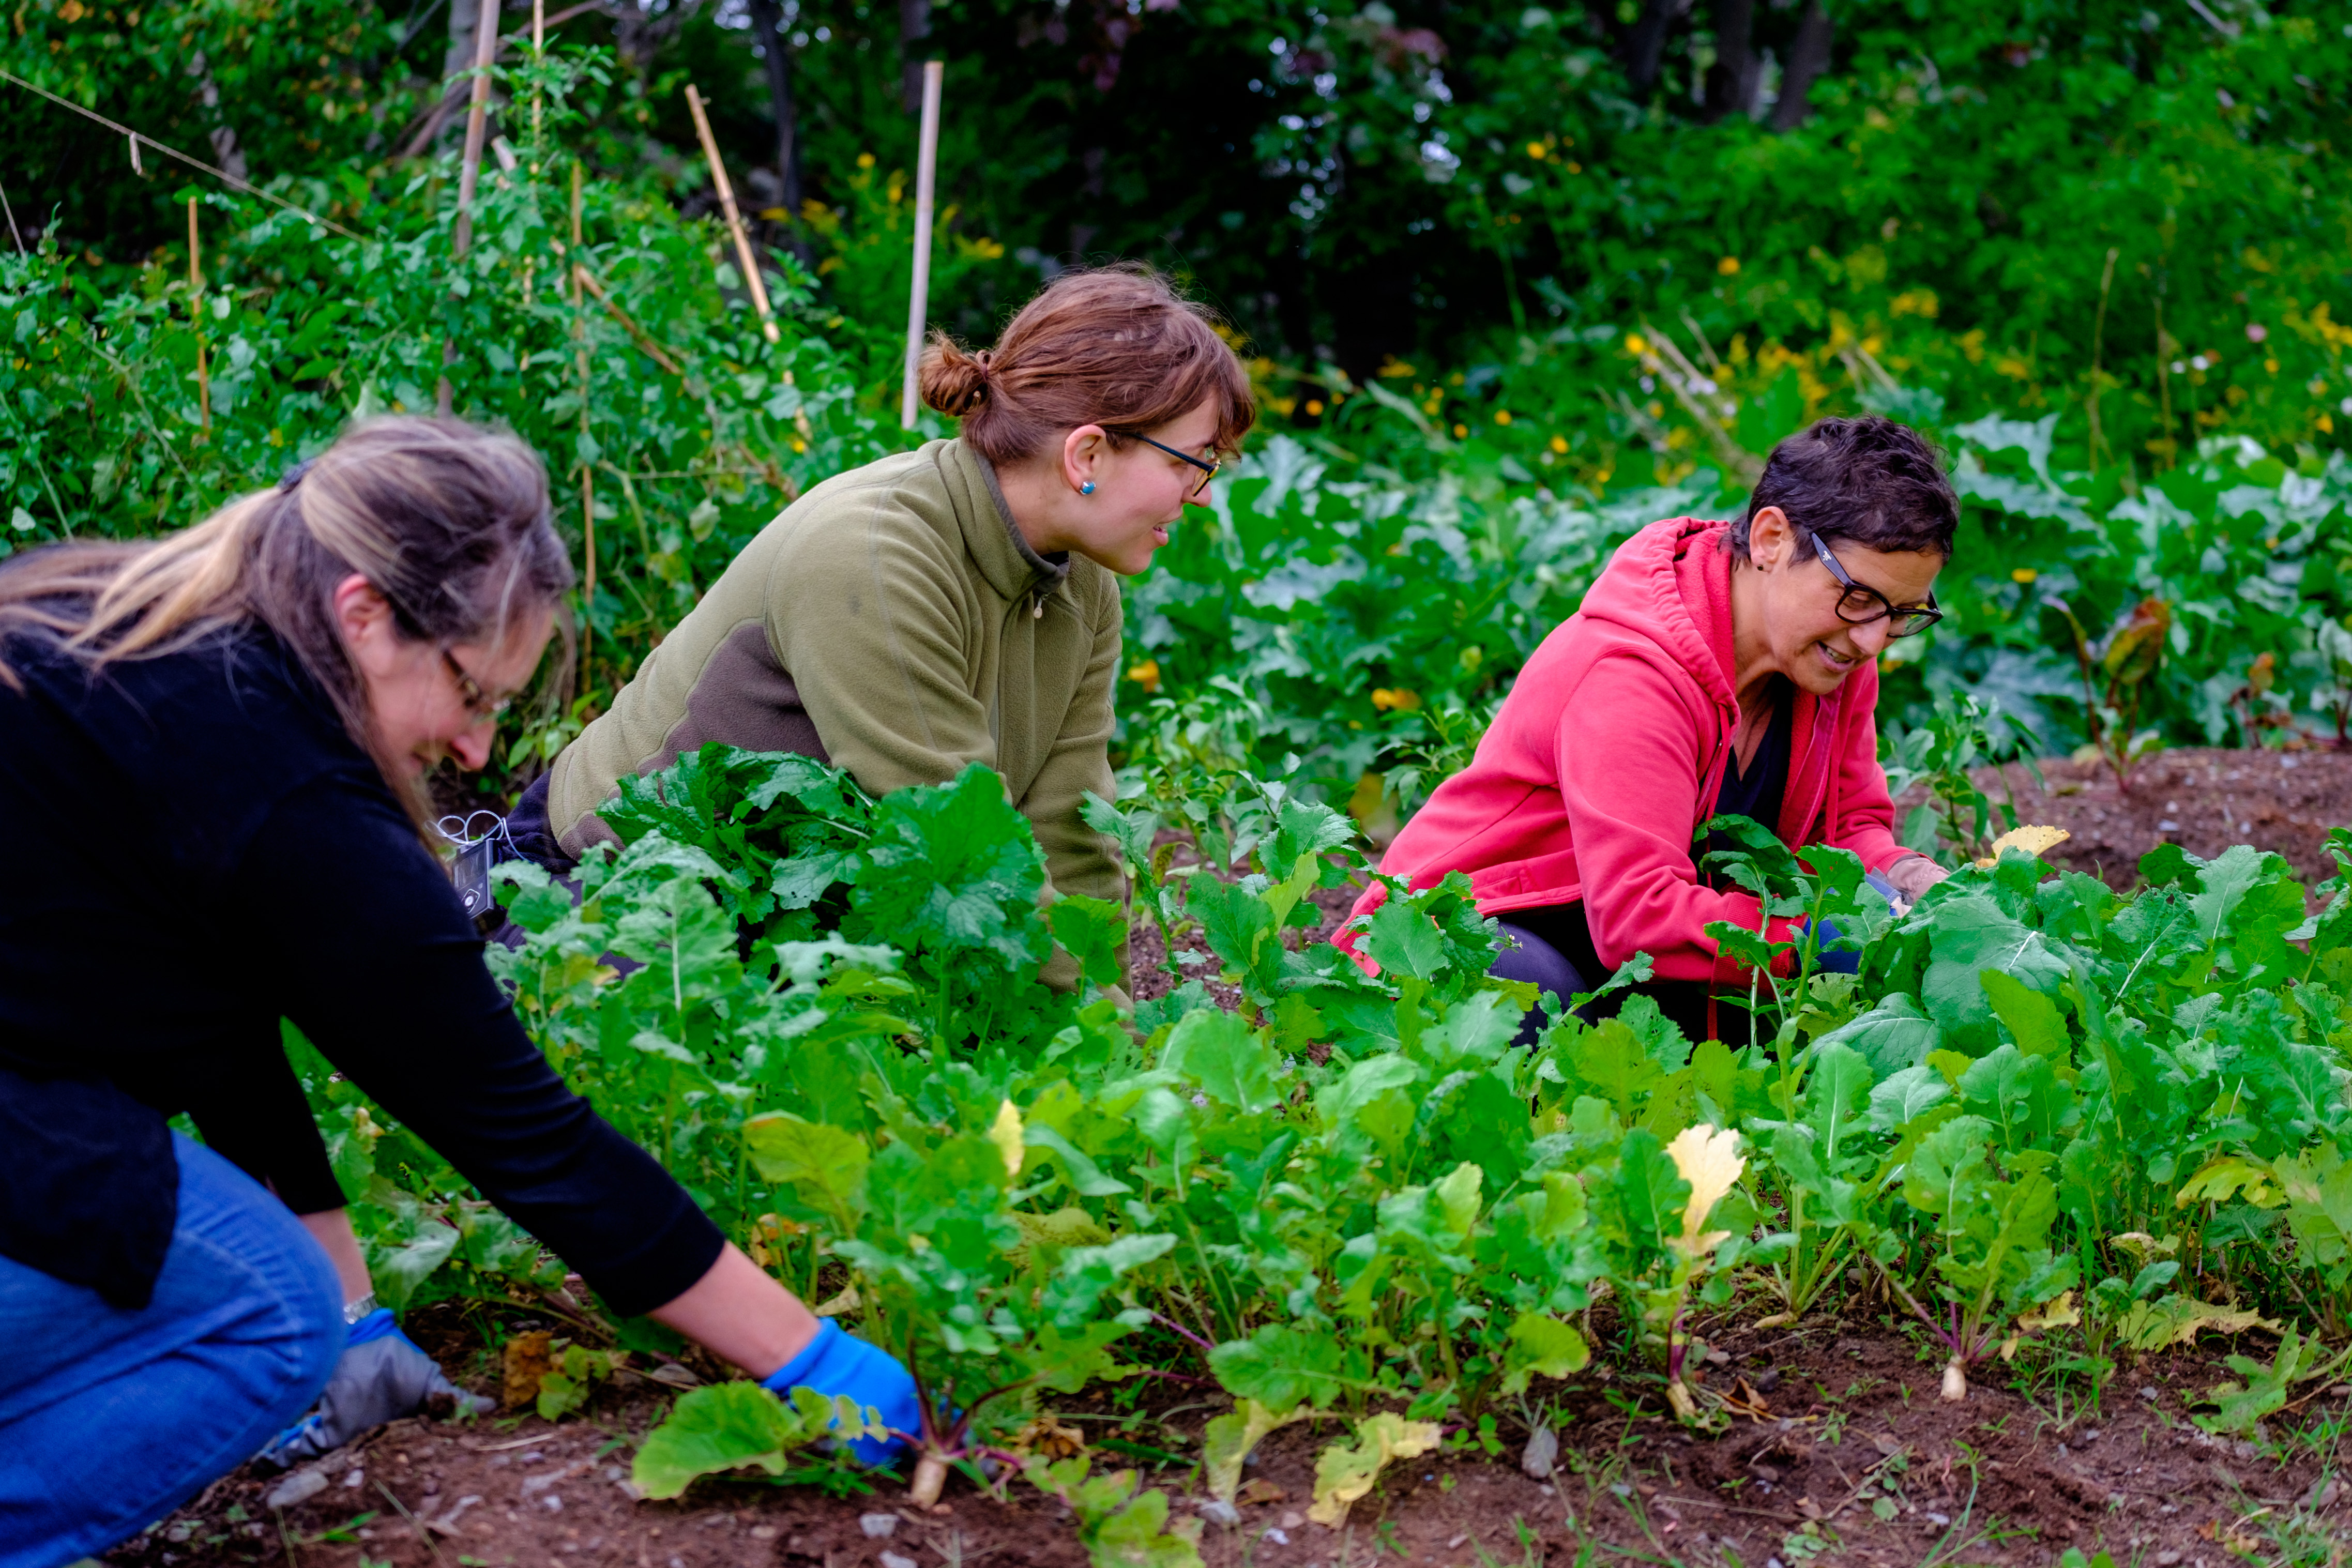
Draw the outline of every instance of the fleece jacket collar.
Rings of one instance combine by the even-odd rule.
[[[984,580],[1004,601],[1039,605],[1066,583],[1072,568],[1067,551],[1043,557],[1031,547],[1015,526],[992,465],[959,438],[947,444],[943,453],[950,490],[967,548]]]

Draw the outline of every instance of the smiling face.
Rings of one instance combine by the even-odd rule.
[[[1735,597],[1735,639],[1741,646],[1741,666],[1777,670],[1808,693],[1826,696],[1865,663],[1874,660],[1892,639],[1892,617],[1856,625],[1840,618],[1836,608],[1844,590],[1808,543],[1801,545],[1784,513],[1769,507],[1759,509],[1750,522],[1747,592]],[[1946,559],[1939,552],[1880,552],[1850,540],[1828,541],[1837,559],[1855,583],[1875,591],[1893,605],[1924,604]]]
[[[1024,539],[1041,554],[1072,550],[1124,577],[1144,571],[1188,503],[1207,504],[1202,469],[1145,442],[1129,439],[1115,447],[1102,426],[1088,424],[1070,431],[1041,459],[999,475]],[[1183,416],[1143,433],[1160,445],[1213,463],[1219,427],[1219,404],[1208,398]]]
[[[354,573],[339,583],[332,597],[338,625],[362,678],[383,754],[420,775],[447,758],[469,771],[484,767],[495,732],[496,707],[529,683],[553,628],[552,609],[545,606],[517,617],[496,646],[459,643],[447,647],[402,635],[388,601],[363,576]],[[467,691],[458,670],[474,683],[474,692]]]

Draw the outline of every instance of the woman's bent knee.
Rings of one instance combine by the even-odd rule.
[[[275,1197],[213,1153],[184,1139],[175,1143],[181,1168],[179,1219],[150,1304],[136,1312],[110,1307],[91,1291],[0,1260],[0,1308],[16,1353],[36,1364],[0,1403],[0,1568],[47,1568],[103,1550],[177,1508],[212,1480],[245,1461],[316,1401],[345,1345],[340,1289],[325,1253]]]

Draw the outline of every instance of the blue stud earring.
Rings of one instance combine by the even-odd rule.
[[[1090,496],[1095,492],[1096,486],[1092,481],[1087,481],[1079,487],[1079,493],[1083,496]]]

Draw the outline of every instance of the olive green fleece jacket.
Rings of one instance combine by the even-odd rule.
[[[847,769],[869,793],[946,780],[972,760],[996,769],[1047,856],[1048,896],[1124,897],[1123,877],[1109,841],[1081,821],[1086,791],[1116,793],[1108,754],[1123,622],[1116,576],[1086,558],[1042,559],[1014,531],[990,465],[958,440],[945,440],[830,478],[791,505],[748,545],[600,716],[555,759],[550,782],[549,827],[570,855],[614,837],[594,814],[627,775],[655,772],[709,742],[812,755]]]

